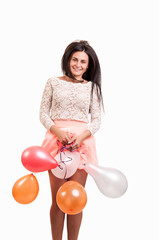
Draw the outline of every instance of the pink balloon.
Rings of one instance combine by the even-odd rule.
[[[79,165],[80,158],[80,154],[77,152],[63,151],[56,155],[55,158],[56,159],[58,163],[58,167],[54,169],[51,170],[53,174],[57,177],[62,179],[66,179],[72,176],[76,171]]]
[[[24,150],[22,154],[21,159],[23,166],[27,169],[32,172],[41,172],[52,169],[57,167],[58,164],[56,160],[43,148],[39,146],[33,146]]]

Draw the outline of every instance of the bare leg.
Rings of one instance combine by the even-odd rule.
[[[67,180],[57,178],[53,175],[51,171],[49,169],[49,174],[50,184],[52,196],[52,205],[50,211],[50,219],[51,223],[52,237],[53,240],[62,240],[62,236],[64,223],[65,214],[60,210],[56,202],[56,195],[58,190],[66,181]]]
[[[82,211],[81,213],[74,215],[67,215],[67,224],[68,236],[68,240],[77,240],[78,238],[79,230],[81,225],[82,217]],[[87,173],[83,170],[77,170],[75,174],[70,178],[69,179],[69,180],[73,180],[78,182],[79,183],[84,187],[86,182],[87,177]]]

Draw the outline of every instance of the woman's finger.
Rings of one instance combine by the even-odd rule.
[[[75,141],[75,142],[72,147],[72,150],[75,150],[79,148],[79,144]]]
[[[76,137],[73,137],[73,139],[72,137],[68,143],[70,144],[74,142],[75,140],[76,142]]]
[[[68,141],[65,137],[62,141],[63,144],[67,144],[68,142]]]

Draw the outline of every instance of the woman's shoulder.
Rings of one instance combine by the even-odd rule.
[[[47,80],[49,81],[53,81],[57,80],[58,77],[54,76],[52,76]]]
[[[64,76],[59,77],[57,76],[53,76],[49,78],[49,81],[54,82],[60,82],[65,80]]]
[[[52,85],[57,84],[59,80],[59,77],[55,76],[50,77],[47,81],[48,82]]]
[[[61,76],[56,78],[59,80],[66,80],[65,77],[66,76]]]

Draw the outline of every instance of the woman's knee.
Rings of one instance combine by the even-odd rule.
[[[55,200],[54,203],[53,201],[50,209],[50,213],[52,214],[56,213],[61,212],[61,211],[56,202]]]

